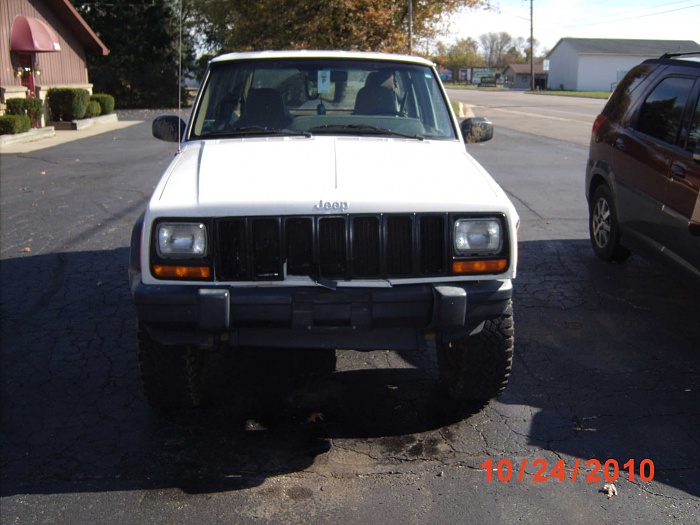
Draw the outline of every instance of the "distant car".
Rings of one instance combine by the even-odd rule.
[[[206,352],[215,346],[238,347],[318,348],[332,351],[337,348],[415,350],[436,346],[439,375],[446,390],[456,400],[483,401],[497,396],[508,383],[513,357],[512,280],[516,277],[518,214],[505,193],[465,149],[465,143],[489,140],[493,134],[493,124],[480,117],[457,122],[433,64],[418,57],[333,51],[233,53],[211,61],[187,125],[175,116],[161,117],[152,124],[155,137],[181,143],[181,149],[163,176],[132,234],[130,280],[138,322],[138,355],[144,394],[153,407],[166,409],[198,405],[204,393]]]
[[[700,53],[679,53],[645,61],[631,70],[618,85],[593,125],[587,169],[585,190],[589,205],[589,228],[592,247],[598,257],[609,262],[623,262],[633,251],[662,263],[682,278],[689,277],[696,286],[700,281]]]

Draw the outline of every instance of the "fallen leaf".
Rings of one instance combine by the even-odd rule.
[[[25,247],[20,250],[20,253],[26,253],[31,252],[31,248],[29,247]]]
[[[614,484],[610,483],[604,485],[602,490],[600,491],[607,495],[608,499],[612,498],[613,496],[617,496],[618,493],[616,488]]]
[[[319,412],[312,412],[307,419],[307,422],[312,423],[316,423],[324,420],[324,416],[323,413]]]
[[[265,426],[259,422],[253,419],[246,421],[245,427],[247,431],[257,431],[266,430]]]

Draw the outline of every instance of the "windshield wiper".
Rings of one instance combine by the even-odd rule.
[[[239,128],[216,130],[205,132],[199,136],[203,138],[214,137],[227,137],[250,136],[303,136],[311,138],[312,134],[308,131],[303,131],[255,126],[248,126]]]
[[[423,135],[407,133],[369,125],[361,124],[352,124],[348,125],[334,124],[329,124],[327,125],[317,126],[309,129],[310,132],[348,133],[366,134],[388,136],[394,136],[424,141]]]

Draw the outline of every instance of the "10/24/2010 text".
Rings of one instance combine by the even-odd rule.
[[[559,460],[550,468],[547,460],[539,458],[533,460],[523,459],[515,467],[510,459],[504,458],[495,463],[493,459],[489,458],[480,467],[485,470],[487,482],[499,481],[503,482],[518,481],[516,482],[531,481],[537,483],[543,483],[549,481],[555,481],[563,482],[567,480],[574,482],[580,479],[590,483],[599,483],[603,481],[612,483],[619,479],[621,473],[631,482],[638,480],[649,482],[653,480],[655,470],[653,461],[649,459],[642,459],[638,465],[634,459],[630,459],[622,465],[622,471],[617,460],[609,459],[603,462],[597,459],[583,460],[579,458],[575,459],[572,469],[567,469],[563,459]],[[528,466],[535,470],[528,473]]]

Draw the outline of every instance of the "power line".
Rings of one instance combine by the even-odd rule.
[[[581,27],[586,26],[607,24],[648,17],[652,16],[656,16],[688,9],[696,7],[700,7],[700,3],[689,6],[681,7],[674,9],[652,13],[628,17],[618,18],[613,20],[609,20],[577,24],[566,24],[561,27]]]
[[[644,7],[624,11],[618,15],[610,15],[613,16],[623,16],[629,14],[636,13],[642,11],[647,11],[652,9],[656,9],[672,5],[683,4],[693,1],[694,0],[678,0],[680,1],[668,2],[663,4]],[[592,4],[587,4],[587,7],[590,7],[598,5],[608,5],[610,4],[609,0],[605,0]],[[600,16],[592,16],[574,20],[574,21],[578,21],[583,22],[583,21],[600,19]],[[687,7],[693,7],[692,5]]]

